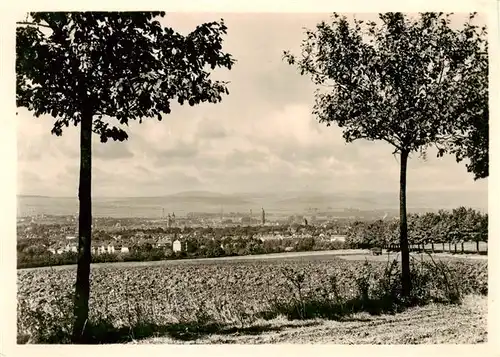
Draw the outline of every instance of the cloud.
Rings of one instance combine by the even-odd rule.
[[[269,160],[269,154],[263,151],[258,150],[254,150],[244,151],[236,149],[226,155],[224,163],[228,169],[233,168],[244,167],[252,169],[255,166],[265,163]]]
[[[18,182],[17,180],[18,187],[18,191],[23,192],[27,194],[34,194],[33,189],[34,188],[38,189],[40,186],[40,176],[34,172],[26,170],[21,170],[23,171],[18,172]],[[36,193],[39,194],[41,193]]]
[[[107,160],[121,159],[128,158],[132,158],[134,155],[130,150],[126,142],[120,142],[110,141],[103,143],[93,140],[93,156],[98,159]]]
[[[196,143],[188,143],[179,141],[170,147],[166,149],[157,149],[154,154],[156,157],[155,164],[159,166],[164,166],[169,164],[173,162],[178,162],[185,163],[194,158],[198,155],[199,149]]]
[[[138,170],[132,170],[134,175],[123,176],[110,171],[105,171],[101,170],[94,173],[94,177],[96,181],[98,180],[99,184],[94,190],[94,195],[106,197],[160,196],[179,191],[201,189],[203,184],[201,180],[195,176],[179,171],[173,170],[165,171],[160,174],[156,173],[151,175],[138,174]],[[125,185],[115,185],[119,180],[126,181]]]
[[[138,196],[159,195],[197,189],[222,192],[276,192],[288,190],[313,190],[329,192],[349,190],[389,191],[397,193],[399,189],[399,161],[392,154],[392,147],[385,143],[362,140],[346,144],[339,127],[320,125],[312,114],[314,88],[307,77],[299,75],[295,69],[282,61],[282,50],[290,50],[296,53],[303,38],[303,27],[313,28],[319,21],[328,19],[328,14],[223,14],[228,30],[224,46],[238,61],[231,71],[219,70],[213,75],[214,79],[229,81],[230,94],[217,104],[204,104],[192,107],[173,104],[171,114],[165,115],[162,121],[147,119],[141,124],[133,120],[126,129],[130,138],[124,142],[99,143],[98,135],[93,137],[93,195],[98,196]],[[79,128],[65,128],[62,138],[50,135],[53,119],[47,116],[36,118],[22,108],[18,117],[18,161],[19,193],[75,196],[77,191],[79,171]],[[464,163],[457,164],[452,156],[437,159],[431,149],[427,163],[415,156],[410,159],[408,169],[408,190],[474,190],[487,193],[487,180],[474,182],[471,174],[466,172]],[[168,15],[168,25],[186,32],[201,22],[220,19],[221,15],[185,13]]]
[[[212,120],[208,118],[205,118],[199,122],[197,129],[196,136],[199,140],[203,140],[222,139],[228,136],[229,134],[228,130],[219,122]]]

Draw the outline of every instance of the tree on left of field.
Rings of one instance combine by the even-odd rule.
[[[222,51],[222,42],[227,29],[223,21],[201,24],[185,36],[161,24],[159,19],[165,16],[165,12],[32,12],[27,16],[27,20],[19,22],[16,31],[16,103],[18,107],[25,107],[37,117],[48,114],[54,118],[52,133],[58,136],[71,124],[80,127],[80,172],[78,193],[79,203],[79,241],[77,274],[75,288],[73,343],[84,343],[89,309],[90,281],[92,206],[91,192],[92,170],[92,133],[97,134],[103,143],[110,139],[122,141],[129,137],[124,129],[133,119],[141,122],[147,118],[162,119],[162,114],[170,114],[172,101],[192,106],[202,103],[218,103],[228,91],[226,83],[212,80],[210,73],[218,67],[230,69],[234,63],[232,56]]]

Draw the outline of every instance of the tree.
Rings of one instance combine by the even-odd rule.
[[[314,238],[310,237],[306,237],[308,238],[300,238],[298,239],[297,250],[300,251],[309,251],[313,250],[315,242]]]
[[[386,221],[387,227],[386,235],[386,239],[391,247],[392,249],[392,246],[396,245],[399,240],[400,233],[399,232],[400,228],[399,221],[396,219],[392,219],[388,221]]]
[[[222,52],[222,37],[227,29],[223,21],[202,24],[185,37],[172,29],[161,25],[157,18],[164,17],[165,12],[75,12],[71,13],[57,12],[29,13],[29,20],[19,22],[16,32],[16,103],[18,107],[25,107],[37,117],[48,114],[55,119],[52,133],[58,136],[62,135],[63,129],[71,124],[80,125],[79,241],[77,277],[75,291],[75,318],[73,332],[73,342],[85,342],[84,332],[88,314],[91,232],[91,133],[98,134],[102,143],[110,139],[122,141],[129,137],[119,125],[128,125],[130,120],[149,118],[162,119],[162,115],[171,113],[171,102],[176,99],[180,105],[187,102],[191,106],[204,102],[215,103],[220,102],[223,94],[228,94],[227,83],[211,80],[210,71],[218,67],[232,68],[234,61],[230,55]]]
[[[421,233],[419,228],[420,220],[420,216],[415,213],[411,213],[407,215],[408,240],[410,247],[414,246],[416,243],[419,247],[419,245],[421,241]]]
[[[451,216],[448,211],[443,210],[439,210],[436,215],[436,219],[437,223],[434,226],[431,232],[437,241],[442,244],[442,249],[444,253],[445,250],[445,244],[447,241],[450,245],[449,239],[451,223]],[[450,250],[451,252],[451,247]]]
[[[366,239],[370,246],[380,247],[384,247],[386,243],[386,225],[384,221],[379,219],[368,224],[366,231]]]
[[[488,242],[488,214],[482,214],[484,215],[480,215],[480,220],[477,228],[479,233],[476,237],[476,246],[478,254],[479,252],[479,241]]]
[[[300,58],[285,51],[284,58],[290,65],[296,65],[302,75],[308,74],[314,83],[320,86],[315,95],[316,101],[313,111],[319,121],[329,126],[334,123],[343,129],[343,137],[348,143],[360,139],[384,141],[394,147],[394,154],[400,155],[400,246],[402,258],[402,278],[403,294],[408,296],[411,290],[406,203],[406,175],[408,159],[413,152],[423,155],[430,146],[439,146],[442,150],[460,128],[457,116],[469,116],[481,110],[472,105],[480,105],[480,101],[466,100],[473,108],[459,111],[461,101],[469,95],[473,83],[484,83],[476,78],[484,76],[485,68],[479,64],[484,62],[486,29],[472,25],[474,14],[462,29],[451,29],[450,24],[450,14],[436,13],[423,13],[414,19],[400,13],[379,14],[379,23],[355,20],[351,26],[346,18],[333,13],[332,23],[320,22],[315,31],[306,30],[306,38],[302,41]],[[486,92],[481,90],[479,96]]]
[[[479,255],[480,251],[479,243],[482,241],[487,241],[487,231],[488,227],[487,216],[482,214],[478,211],[471,209],[469,210],[468,225],[469,230],[468,235],[471,241],[474,241],[476,244],[476,251]]]
[[[439,222],[439,216],[436,214],[431,212],[427,212],[420,216],[417,227],[419,234],[421,238],[421,241],[424,245],[430,242],[431,246],[432,252],[434,252],[434,245],[436,242],[436,235],[434,234],[436,230],[436,226]]]
[[[366,239],[366,223],[361,221],[356,221],[348,228],[346,236],[346,245],[352,248],[366,248],[367,244]]]
[[[475,181],[489,176],[489,123],[488,88],[488,56],[480,56],[475,60],[477,68],[473,71],[463,78],[463,88],[457,100],[452,103],[449,110],[456,119],[456,124],[458,128],[440,148],[439,153],[440,156],[447,152],[455,155],[457,162],[460,162],[467,158],[470,163],[466,164],[467,171],[473,173]],[[469,37],[471,41],[475,41],[475,28],[471,26],[472,27],[465,30],[465,36]],[[489,45],[484,40],[484,47],[483,51],[486,53]],[[479,54],[473,49],[469,49],[472,55]],[[477,41],[482,41],[481,37]]]

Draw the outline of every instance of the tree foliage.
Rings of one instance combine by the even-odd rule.
[[[320,22],[315,31],[307,30],[299,58],[285,51],[285,59],[291,64],[297,66],[301,74],[309,74],[314,83],[324,87],[317,91],[314,113],[320,121],[328,126],[335,123],[343,129],[343,135],[347,143],[359,139],[382,140],[394,146],[396,152],[424,152],[430,145],[438,146],[440,155],[446,152],[455,153],[458,161],[468,157],[471,162],[467,167],[478,177],[485,177],[488,173],[488,65],[486,28],[474,24],[475,14],[471,14],[469,20],[462,28],[454,29],[450,26],[452,14],[434,13],[421,13],[417,19],[412,19],[400,13],[388,13],[379,15],[380,23],[355,20],[351,27],[346,17],[334,14],[332,23]]]
[[[217,67],[231,68],[234,62],[230,55],[222,52],[222,38],[227,29],[223,22],[213,22],[200,25],[186,37],[167,27],[163,27],[157,18],[164,17],[164,12],[41,12],[29,14],[30,21],[19,22],[16,34],[16,103],[18,107],[25,107],[38,117],[49,113],[55,120],[51,133],[60,136],[65,126],[80,124],[79,240],[77,276],[75,287],[73,342],[87,342],[85,329],[89,311],[90,282],[92,205],[91,201],[92,153],[92,133],[98,134],[102,143],[110,139],[122,141],[129,137],[121,126],[128,125],[130,120],[153,118],[162,119],[162,113],[169,114],[171,110],[171,102],[176,99],[180,106],[186,102],[193,106],[203,102],[218,103],[228,91],[225,83],[211,80],[210,73]]]
[[[488,242],[488,214],[484,214],[471,208],[460,207],[449,211],[441,210],[435,213],[429,212],[422,214],[408,214],[408,240],[410,244],[452,243],[452,244],[470,241]],[[346,238],[346,244],[351,247],[364,248],[376,246],[381,247],[385,247],[394,244],[398,244],[399,234],[399,222],[394,219],[389,220],[365,221],[356,221],[351,225]]]
[[[27,108],[37,116],[48,114],[56,119],[52,130],[53,134],[62,135],[63,128],[80,122],[82,110],[87,109],[94,115],[92,129],[104,143],[109,139],[123,141],[129,136],[121,126],[128,125],[130,120],[149,118],[162,119],[162,113],[170,114],[173,99],[180,104],[188,103],[192,106],[204,102],[215,103],[221,101],[222,95],[228,93],[226,83],[210,79],[211,70],[220,67],[231,68],[234,63],[233,57],[222,51],[222,38],[227,29],[223,21],[201,24],[186,37],[159,23],[158,18],[164,17],[165,12],[85,12],[63,13],[31,13],[31,24],[17,26],[16,46],[17,106]]]
[[[476,14],[471,14],[467,23],[460,29],[451,28],[451,14],[435,13],[421,13],[415,20],[401,13],[379,14],[379,23],[355,20],[350,24],[345,16],[334,14],[331,23],[322,22],[318,24],[315,31],[307,30],[301,46],[301,56],[297,57],[285,51],[284,58],[291,65],[296,65],[301,73],[309,75],[314,83],[321,87],[316,92],[313,112],[320,122],[329,126],[334,123],[343,129],[343,136],[347,143],[360,139],[385,141],[394,147],[394,153],[400,153],[400,243],[402,259],[402,276],[403,294],[409,296],[411,289],[406,202],[406,183],[407,161],[411,153],[419,152],[424,156],[428,147],[437,146],[439,156],[446,152],[455,152],[458,161],[462,159],[477,140],[461,139],[469,136],[472,121],[487,116],[487,80],[487,54],[486,27],[480,28],[472,23]],[[470,170],[475,169],[478,161],[475,157]],[[410,233],[415,234],[416,227],[410,226]]]

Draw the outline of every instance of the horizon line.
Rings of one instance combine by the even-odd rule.
[[[285,190],[281,192],[270,191],[270,192],[249,191],[229,192],[225,193],[216,191],[192,190],[180,191],[156,195],[107,196],[99,195],[92,196],[92,198],[159,198],[182,194],[195,193],[206,193],[215,194],[223,196],[234,195],[255,194],[259,195],[266,194],[270,195],[291,194],[298,194],[305,193],[325,195],[333,194],[352,193],[376,193],[399,194],[399,190],[393,191],[385,190],[381,191],[367,190],[366,189],[356,190],[350,189],[352,190],[332,191],[323,192],[314,190]],[[406,193],[428,193],[432,192],[434,193],[438,192],[442,193],[459,192],[472,192],[476,193],[483,192],[482,190],[478,190],[470,189],[465,191],[462,189],[449,189],[445,190],[439,189],[417,189],[413,190],[407,190]],[[16,193],[16,198],[23,197],[52,198],[74,199],[74,198],[78,199],[78,193],[73,196],[61,195],[27,194],[23,193]]]

